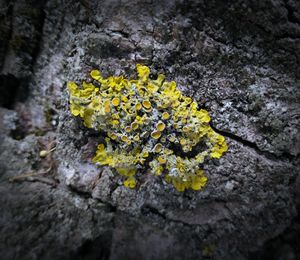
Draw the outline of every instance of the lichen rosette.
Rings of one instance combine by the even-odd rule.
[[[207,111],[203,109],[199,109],[196,101],[182,94],[174,81],[165,81],[165,75],[159,74],[156,80],[149,79],[150,69],[146,66],[137,64],[138,79],[127,79],[122,76],[111,76],[105,79],[99,70],[92,70],[90,74],[92,81],[88,83],[84,81],[80,87],[74,82],[67,82],[70,96],[70,110],[73,115],[82,118],[84,125],[88,128],[92,128],[106,135],[105,142],[98,145],[93,162],[102,165],[107,165],[116,169],[118,173],[125,177],[124,182],[125,187],[134,188],[136,185],[136,173],[141,169],[150,168],[152,173],[162,177],[169,183],[173,184],[178,191],[183,191],[187,189],[200,190],[206,185],[207,179],[201,166],[207,158],[219,158],[226,152],[228,148],[224,137],[214,131],[209,124],[211,119]]]

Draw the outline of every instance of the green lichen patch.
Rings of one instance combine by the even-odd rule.
[[[206,185],[207,179],[201,166],[206,158],[219,158],[228,150],[227,145],[224,137],[213,131],[209,124],[211,118],[206,110],[198,108],[197,102],[182,94],[174,81],[165,81],[165,76],[161,74],[154,80],[149,79],[150,69],[146,66],[137,64],[138,79],[127,79],[123,76],[103,78],[99,70],[92,70],[90,74],[93,83],[82,82],[80,87],[74,82],[67,82],[70,96],[70,110],[73,115],[82,118],[84,125],[107,134],[106,142],[99,144],[93,162],[102,165],[107,165],[116,169],[118,173],[126,177],[123,185],[133,189],[137,183],[135,177],[138,170],[149,166],[155,175],[162,176],[169,183],[173,184],[178,191],[183,191],[187,189],[200,190]]]

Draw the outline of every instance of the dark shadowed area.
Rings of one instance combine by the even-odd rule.
[[[0,0],[0,242],[0,259],[9,259],[140,259],[284,259],[295,260],[300,258],[300,58],[300,2],[296,0],[229,1],[217,0],[126,0],[80,0]],[[135,76],[135,66],[138,62],[149,66],[153,75],[164,73],[168,80],[175,80],[180,91],[196,100],[201,107],[210,112],[212,128],[226,138],[230,150],[219,160],[211,160],[203,166],[209,181],[204,190],[179,192],[161,178],[150,174],[140,176],[136,189],[128,189],[122,185],[122,179],[112,168],[95,166],[91,161],[102,135],[84,127],[81,121],[70,115],[66,82],[70,80],[79,82],[86,78],[92,69],[100,69],[104,76],[115,75]]]

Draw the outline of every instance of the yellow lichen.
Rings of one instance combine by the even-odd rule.
[[[145,100],[143,101],[143,105],[146,109],[150,109],[151,107],[151,102],[147,100]]]
[[[157,153],[161,152],[163,148],[163,147],[161,143],[157,143],[154,147],[154,151]]]
[[[162,122],[158,122],[156,125],[156,127],[157,131],[158,131],[162,132],[165,128],[165,124]]]
[[[155,139],[159,139],[161,136],[161,132],[159,131],[154,131],[151,133],[151,137]]]
[[[165,76],[161,74],[154,80],[149,79],[150,69],[146,66],[137,64],[138,79],[129,80],[122,76],[103,78],[99,70],[91,70],[92,83],[83,82],[81,87],[74,82],[68,82],[67,86],[69,91],[70,99],[70,110],[73,115],[82,118],[85,126],[106,133],[105,144],[99,144],[92,162],[102,165],[107,165],[115,168],[120,175],[125,176],[124,185],[129,188],[136,188],[136,180],[135,176],[139,168],[150,167],[155,175],[162,176],[179,191],[183,191],[187,189],[198,190],[202,189],[207,183],[207,178],[200,166],[206,158],[220,158],[228,149],[225,138],[212,130],[209,124],[211,119],[207,111],[203,109],[199,109],[196,101],[182,94],[174,81],[169,82],[165,81]]]
[[[120,99],[116,97],[112,99],[112,103],[114,106],[118,106],[120,102]]]
[[[135,188],[136,184],[136,179],[134,177],[130,177],[124,181],[124,186],[132,189]]]

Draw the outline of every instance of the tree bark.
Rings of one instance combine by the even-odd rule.
[[[207,1],[97,0],[70,0],[16,1],[0,0],[0,7],[0,201],[0,254],[2,259],[204,259],[297,259],[300,255],[299,232],[300,146],[300,3],[294,0],[232,1],[213,0]],[[209,181],[204,190],[179,193],[160,178],[147,174],[141,177],[138,187],[133,190],[124,187],[119,176],[111,168],[94,166],[91,160],[101,136],[85,128],[80,121],[70,115],[66,85],[67,80],[82,81],[92,69],[100,69],[105,76],[118,75],[135,76],[135,63],[147,64],[154,75],[163,72],[169,80],[175,80],[184,94],[195,99],[201,107],[209,111],[213,129],[226,137],[230,149],[220,160],[207,162],[204,167]],[[38,156],[41,150],[51,151],[45,158]]]

